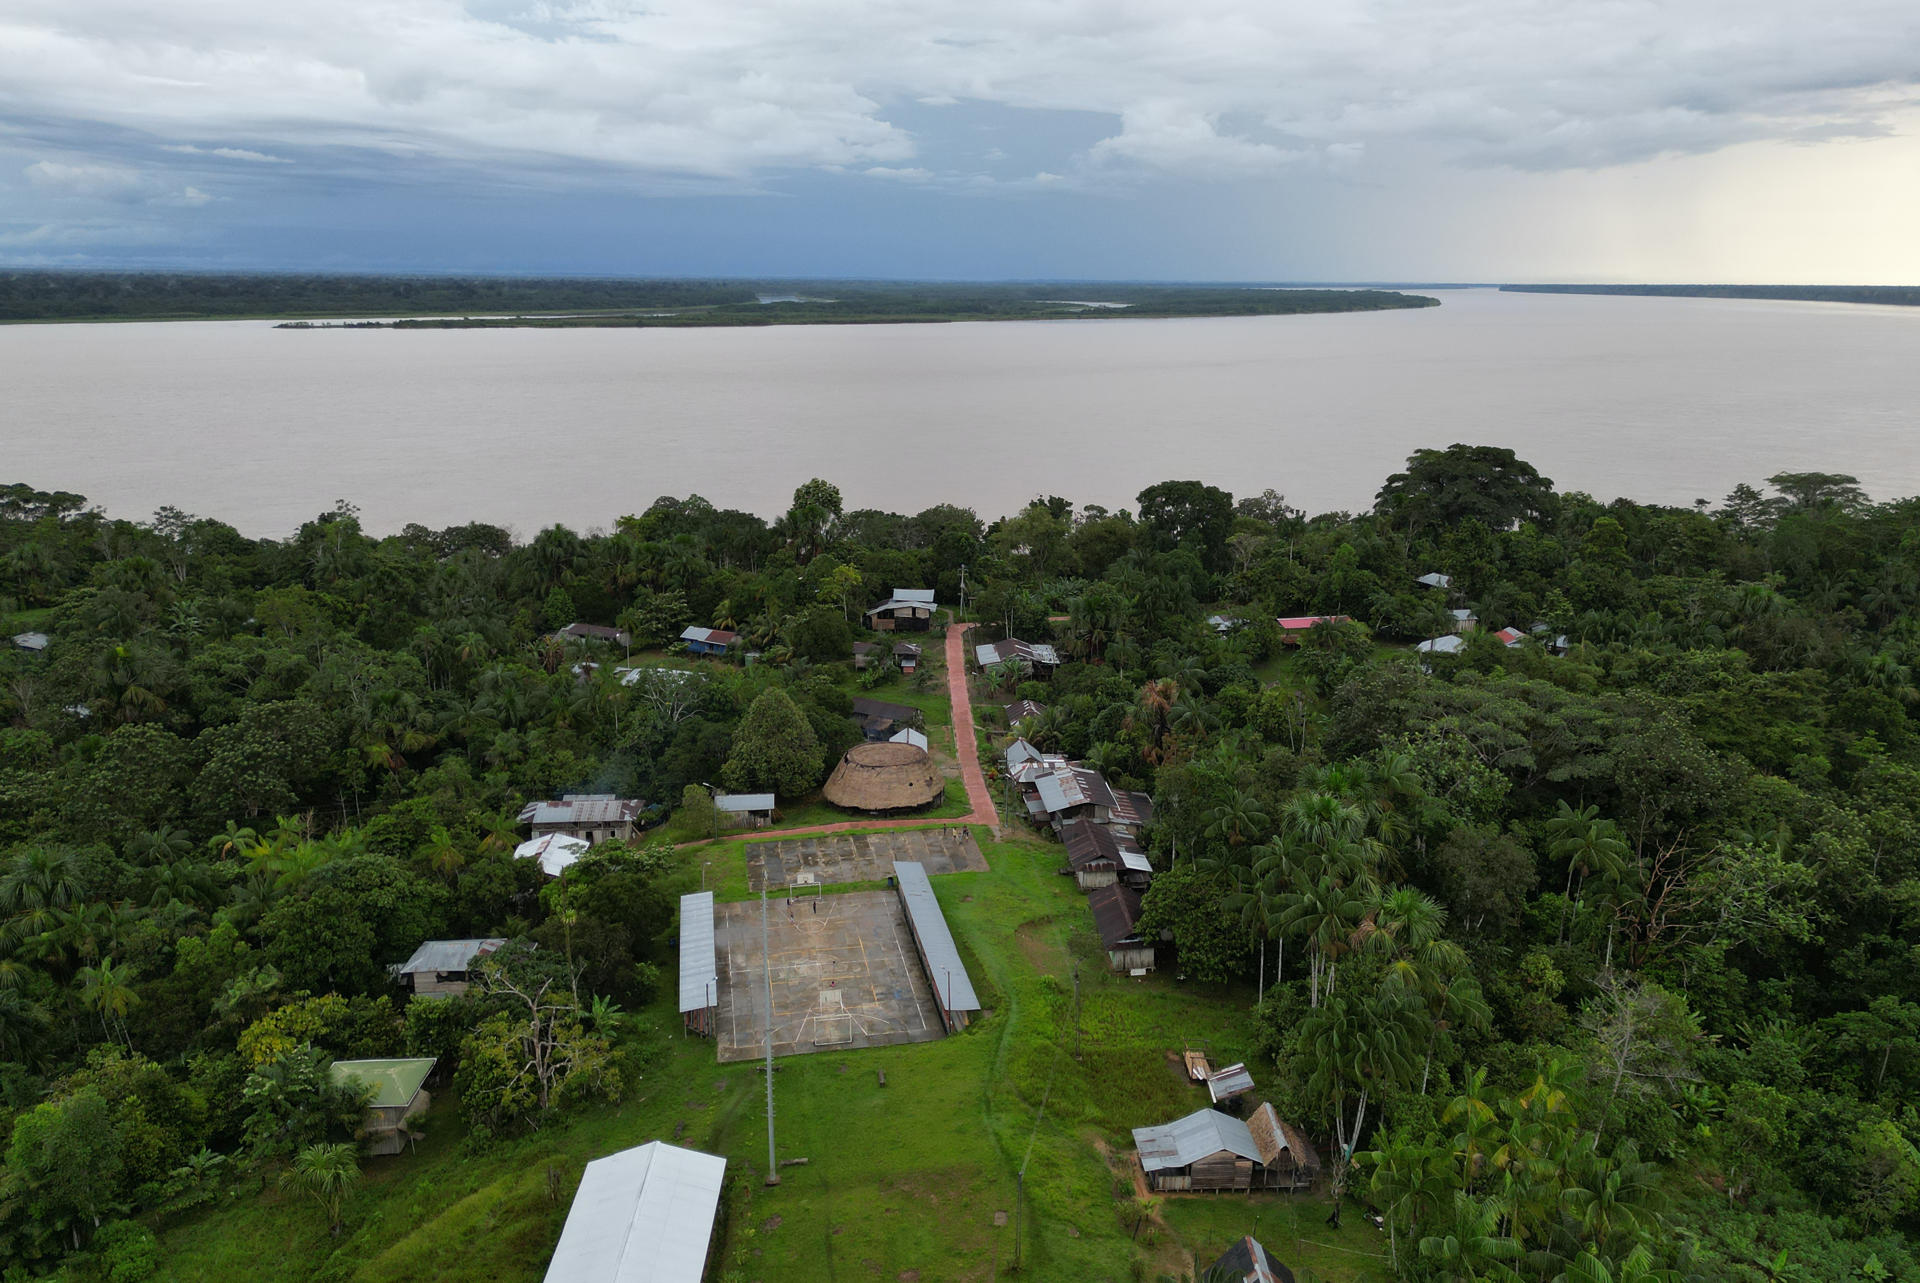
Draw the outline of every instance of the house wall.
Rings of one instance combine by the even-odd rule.
[[[1081,889],[1090,890],[1111,885],[1118,879],[1114,870],[1082,870],[1076,871],[1076,881]]]
[[[532,835],[536,838],[555,833],[560,833],[579,838],[591,844],[613,839],[628,840],[634,835],[635,827],[633,822],[592,824],[577,824],[569,822],[555,823],[536,823],[532,825]]]
[[[450,997],[464,995],[469,989],[468,972],[441,973],[421,972],[410,976],[412,991],[415,996],[429,996]]]
[[[1125,973],[1137,969],[1153,970],[1155,966],[1155,949],[1150,944],[1124,947],[1107,951],[1112,969],[1118,972]]]

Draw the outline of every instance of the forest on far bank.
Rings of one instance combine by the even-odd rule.
[[[1171,932],[1185,974],[1241,995],[1262,1090],[1320,1146],[1334,1194],[1382,1218],[1385,1267],[1402,1280],[1834,1282],[1920,1277],[1920,528],[1920,498],[1875,499],[1845,474],[1783,473],[1687,509],[1565,493],[1508,449],[1461,445],[1417,452],[1364,513],[1306,515],[1273,488],[1240,497],[1193,480],[1157,483],[1118,512],[1050,495],[997,519],[949,504],[912,514],[846,509],[834,484],[809,479],[774,522],[694,497],[663,497],[598,534],[551,526],[523,544],[487,523],[368,536],[347,502],[270,541],[170,507],[137,521],[25,483],[0,486],[0,642],[0,737],[0,1255],[11,1277],[140,1280],[169,1234],[272,1182],[309,1200],[277,1214],[340,1216],[327,1194],[354,1181],[357,1101],[327,1078],[334,1059],[432,1054],[476,1153],[637,1089],[664,1055],[676,850],[657,833],[602,845],[554,881],[512,854],[522,804],[572,790],[643,798],[668,825],[713,782],[807,804],[854,728],[850,692],[900,676],[850,670],[866,609],[898,587],[928,587],[978,621],[977,635],[1053,642],[1058,671],[995,673],[982,759],[1006,743],[999,698],[1044,703],[1020,734],[1154,797],[1147,925]],[[426,938],[508,938],[464,998],[406,1004],[385,970]],[[738,631],[757,660],[697,661],[675,648],[690,623]],[[575,621],[623,628],[644,671],[629,681],[625,653],[559,634]],[[1290,639],[1277,618],[1330,617]]]

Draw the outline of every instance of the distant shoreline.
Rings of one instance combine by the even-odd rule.
[[[1507,284],[1499,287],[1503,292],[1687,298],[1706,298],[1775,301],[1804,301],[1920,307],[1920,286],[1776,286],[1754,285],[1650,285]]]

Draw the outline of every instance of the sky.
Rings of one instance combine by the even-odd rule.
[[[776,0],[0,0],[0,265],[970,279],[1920,283],[1920,4],[1907,0]]]

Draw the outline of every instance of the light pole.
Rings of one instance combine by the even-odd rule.
[[[703,892],[707,890],[707,870],[711,867],[712,860],[703,861],[702,880],[702,886]]]

